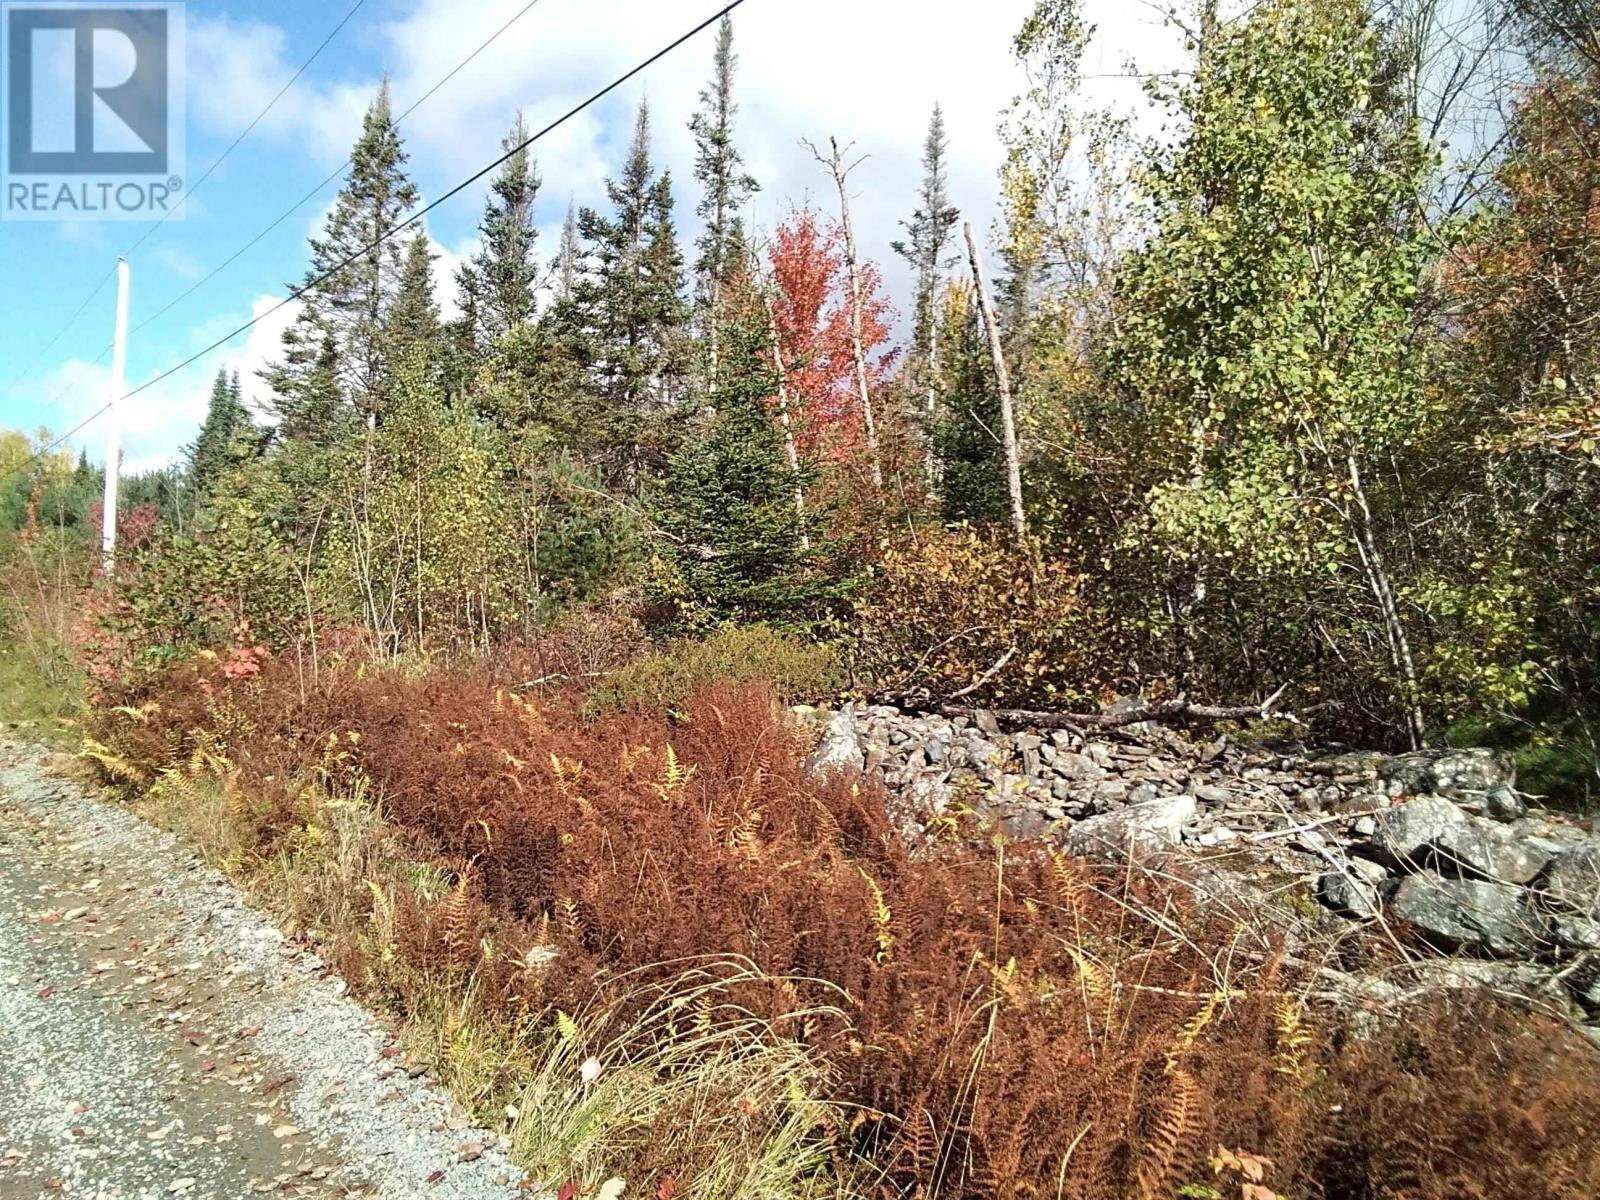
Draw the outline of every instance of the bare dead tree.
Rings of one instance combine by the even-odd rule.
[[[1001,433],[1006,465],[1007,483],[1013,527],[1019,542],[1027,537],[1027,526],[1023,500],[1020,461],[1009,374],[1005,360],[998,326],[984,279],[981,257],[970,221],[964,221],[964,231],[974,285],[991,352],[999,397]]]
[[[842,233],[844,240],[851,305],[850,310],[852,343],[856,380],[867,442],[870,472],[874,488],[881,492],[884,481],[875,414],[870,394],[863,342],[863,292],[860,267],[850,214],[847,177],[867,156],[862,157],[847,165],[844,160],[854,143],[841,149],[836,138],[829,137],[830,153],[825,159],[814,143],[802,138],[802,143],[833,178],[839,195]]]

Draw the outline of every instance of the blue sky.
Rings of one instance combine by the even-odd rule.
[[[800,9],[782,0],[749,0],[735,17],[742,148],[763,189],[748,215],[757,228],[770,228],[790,206],[812,200],[829,213],[837,206],[831,185],[797,139],[837,136],[870,156],[852,177],[853,215],[864,254],[883,264],[899,307],[906,308],[905,279],[888,246],[911,207],[927,113],[939,99],[950,122],[954,197],[981,230],[991,223],[999,155],[996,116],[1022,84],[1008,45],[1031,0],[993,0],[983,7],[912,0],[814,0]],[[392,76],[397,111],[406,108],[522,6],[527,0],[368,0],[285,97],[188,202],[186,220],[167,222],[132,253],[131,324],[137,327],[254,236],[344,159],[381,74]],[[424,199],[439,194],[492,158],[518,106],[536,129],[718,8],[717,0],[540,0],[502,38],[414,113],[401,128]],[[45,346],[147,224],[138,222],[0,222],[0,427],[67,429],[108,399],[108,359],[94,361],[111,338],[114,286],[107,284],[53,346]],[[355,0],[279,0],[271,4],[192,0],[187,6],[187,175],[197,179],[338,23]],[[711,63],[708,32],[536,147],[544,184],[538,212],[544,254],[552,254],[568,202],[599,204],[605,175],[619,164],[641,96],[651,101],[656,158],[673,170],[681,235],[695,236],[692,145],[686,125]],[[332,184],[235,263],[130,340],[127,379],[136,386],[282,299],[305,269],[305,242],[337,192]],[[135,470],[165,462],[193,435],[218,367],[241,370],[250,391],[255,370],[273,359],[286,312],[129,401],[124,414],[124,465]],[[1086,68],[1113,71],[1164,38],[1156,13],[1106,3],[1105,29]],[[442,257],[435,268],[444,284],[461,257],[471,253],[486,181],[429,214],[426,227]],[[72,442],[100,458],[105,431],[96,423]]]

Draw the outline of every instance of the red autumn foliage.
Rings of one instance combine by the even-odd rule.
[[[770,973],[767,982],[742,984],[736,1000],[828,1059],[859,1118],[850,1128],[818,1131],[881,1169],[887,1195],[1161,1197],[1211,1179],[1218,1145],[1273,1162],[1273,1189],[1323,1199],[1483,1196],[1577,1197],[1600,1170],[1600,1093],[1592,1063],[1554,1027],[1523,1036],[1523,1018],[1433,1013],[1360,1041],[1336,1042],[1283,1016],[1301,989],[1266,942],[1244,955],[1236,923],[1196,909],[1184,888],[1136,873],[1106,873],[1035,843],[949,842],[913,858],[873,788],[807,779],[804,742],[762,688],[710,687],[673,719],[632,711],[583,723],[572,699],[525,701],[474,675],[332,671],[314,688],[276,659],[250,680],[223,681],[214,663],[189,664],[123,699],[160,708],[104,732],[125,754],[154,765],[182,759],[197,730],[222,741],[245,795],[260,799],[260,852],[295,834],[297,789],[313,769],[336,789],[364,777],[418,849],[458,881],[443,897],[397,896],[401,956],[431,972],[459,972],[494,1011],[576,1010],[619,973],[668,976],[684,961],[739,954]],[[1475,1170],[1508,1190],[1462,1187]],[[693,1164],[659,1162],[650,1170],[685,1177]],[[489,934],[501,952],[488,961],[480,948]],[[391,1003],[415,1003],[398,982]]]
[[[859,450],[863,429],[851,334],[849,283],[838,229],[809,209],[797,209],[776,230],[768,255],[776,290],[774,302],[779,344],[799,418],[797,437],[805,454],[841,459]],[[880,294],[881,273],[868,262],[860,268],[863,293],[863,346],[871,395],[881,396],[892,374],[896,354],[889,346],[894,316],[888,300]]]
[[[159,522],[159,511],[154,504],[141,504],[129,509],[119,511],[117,522],[117,542],[119,550],[130,551],[139,549],[149,542]],[[104,526],[104,510],[102,501],[96,500],[90,504],[87,515],[87,525],[98,533]]]

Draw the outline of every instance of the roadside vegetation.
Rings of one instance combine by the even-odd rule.
[[[73,748],[137,807],[251,890],[383,1012],[479,1120],[506,1133],[534,1186],[561,1196],[748,1197],[1032,1197],[1338,1200],[1587,1197],[1600,1177],[1600,1079],[1594,1047],[1557,1020],[1468,992],[1351,1012],[1325,991],[1321,955],[1383,954],[1382,947],[1290,946],[1254,915],[1198,905],[1181,877],[1072,860],[1044,841],[997,839],[954,813],[913,851],[873,782],[813,778],[789,704],[849,697],[1020,710],[1090,710],[1122,694],[1253,706],[1280,694],[1283,729],[1372,747],[1491,742],[1518,754],[1527,785],[1576,810],[1595,806],[1600,616],[1600,417],[1594,401],[1600,18],[1584,3],[1488,4],[1478,25],[1452,26],[1432,6],[1269,0],[1233,17],[1202,5],[1188,72],[1150,87],[1174,120],[1150,145],[1078,94],[1088,30],[1072,0],[1041,0],[1013,42],[1026,87],[1004,118],[1000,221],[966,241],[936,109],[902,246],[917,281],[896,315],[876,265],[859,259],[846,206],[871,167],[818,152],[840,201],[747,230],[732,25],[722,25],[694,132],[697,240],[683,246],[645,105],[602,208],[572,211],[556,248],[536,244],[537,161],[514,152],[489,189],[457,320],[440,316],[428,240],[413,230],[369,248],[419,200],[384,88],[367,111],[347,182],[310,251],[311,291],[262,381],[218,375],[205,424],[178,464],[125,482],[113,576],[98,561],[102,469],[21,433],[0,434],[0,716],[13,734]],[[1445,144],[1482,94],[1505,112],[1504,138]],[[1486,43],[1455,70],[1506,73],[1444,89],[1467,27]]]

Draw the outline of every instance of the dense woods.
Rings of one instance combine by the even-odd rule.
[[[1588,373],[1595,73],[1587,8],[1540,4],[1487,14],[1481,54],[1454,67],[1437,13],[1351,3],[1273,3],[1231,20],[1204,11],[1191,33],[1192,70],[1148,85],[1173,118],[1156,140],[1079,100],[1079,59],[1091,32],[1071,2],[1040,3],[1013,42],[1028,87],[1005,115],[1000,221],[967,244],[947,173],[947,132],[935,107],[898,251],[912,268],[914,294],[891,298],[850,228],[849,193],[872,182],[857,148],[812,146],[835,203],[792,211],[772,229],[746,229],[740,213],[760,184],[743,166],[734,28],[724,21],[691,130],[698,148],[692,180],[675,180],[652,159],[653,112],[643,103],[602,207],[570,212],[558,246],[539,245],[533,210],[544,180],[526,147],[501,166],[484,201],[478,252],[458,271],[459,318],[441,319],[429,241],[414,229],[371,245],[419,203],[385,86],[368,109],[346,184],[309,250],[308,291],[268,381],[272,411],[246,412],[236,381],[219,377],[208,419],[181,466],[131,483],[136,518],[108,669],[227,642],[243,621],[263,644],[316,658],[326,640],[358,637],[383,654],[482,650],[528,640],[571,605],[633,605],[655,637],[751,621],[845,642],[859,688],[894,689],[916,670],[950,691],[977,680],[989,698],[1080,706],[1117,689],[1249,701],[1287,683],[1331,731],[1387,742],[1437,741],[1453,728],[1588,748],[1595,624],[1595,414]],[[5,522],[14,530],[94,524],[95,468],[53,456],[5,479]],[[978,610],[997,575],[1048,597],[1020,624]],[[1493,92],[1504,126],[1464,144],[1438,132],[1461,127],[1468,93]],[[857,653],[846,643],[863,624],[918,631]],[[1556,786],[1585,789],[1584,749],[1564,757]],[[1437,74],[1500,71],[1452,93]],[[690,245],[677,232],[685,196],[701,233]],[[528,137],[518,114],[505,147]]]
[[[534,212],[547,181],[514,113],[448,318],[428,236],[403,224],[421,202],[385,84],[370,101],[344,185],[307,253],[306,288],[258,408],[219,373],[203,427],[173,467],[126,480],[115,578],[94,557],[103,471],[18,432],[0,436],[5,615],[34,676],[84,684],[101,708],[90,757],[186,817],[213,788],[215,859],[268,880],[352,980],[434,1032],[457,1089],[487,1112],[529,1103],[577,1012],[642,1061],[666,1044],[635,991],[661,965],[721,956],[737,1010],[811,1065],[784,1064],[760,1130],[681,1143],[662,1132],[747,1101],[744,1076],[664,1101],[630,1170],[715,1173],[735,1141],[776,1172],[692,1195],[1272,1196],[1261,1175],[1292,1197],[1588,1196],[1600,1095],[1565,1030],[1487,1010],[1442,1007],[1362,1038],[1308,1016],[1317,971],[1270,937],[1233,965],[1238,930],[1154,877],[1131,884],[1039,846],[956,838],[918,858],[870,790],[807,782],[804,750],[771,702],[847,698],[994,709],[1092,711],[1119,696],[1242,707],[1280,697],[1298,735],[1393,749],[1488,742],[1516,751],[1527,787],[1575,809],[1594,803],[1600,711],[1600,15],[1587,0],[1493,0],[1447,13],[1427,0],[1281,0],[1171,14],[1187,39],[1185,69],[1146,81],[1160,133],[1084,99],[1082,61],[1092,33],[1076,0],[1040,0],[1012,41],[1020,92],[1002,116],[997,220],[981,228],[951,186],[949,131],[934,106],[898,241],[912,290],[891,296],[882,265],[863,257],[849,201],[875,182],[848,130],[812,131],[818,199],[761,228],[744,218],[761,184],[742,150],[736,29],[721,22],[695,112],[640,105],[599,206],[570,208],[555,246],[540,238]],[[686,122],[697,147],[691,179],[664,171],[654,148],[664,121]],[[529,1143],[543,1186],[585,1171]]]
[[[1595,409],[1588,374],[1595,72],[1586,7],[1538,4],[1487,14],[1480,55],[1452,66],[1438,14],[1350,2],[1270,3],[1228,20],[1207,9],[1191,31],[1192,69],[1148,85],[1173,118],[1156,140],[1079,100],[1079,59],[1091,32],[1072,2],[1040,3],[1013,42],[1027,88],[1005,115],[1000,222],[967,242],[947,174],[947,132],[935,107],[898,251],[913,269],[914,295],[888,297],[877,265],[861,259],[847,203],[871,178],[853,146],[811,146],[835,203],[792,211],[772,229],[746,229],[740,214],[759,183],[743,166],[734,28],[724,20],[691,130],[698,148],[692,180],[674,180],[653,161],[652,128],[665,117],[643,105],[602,207],[570,212],[558,246],[539,245],[533,210],[544,180],[526,147],[503,163],[484,201],[478,252],[458,271],[459,318],[441,319],[429,241],[414,229],[371,245],[419,203],[385,86],[370,104],[345,185],[309,251],[308,291],[270,374],[271,412],[246,412],[236,381],[219,377],[208,419],[181,466],[132,484],[136,530],[106,667],[227,643],[243,621],[262,644],[316,658],[323,642],[359,637],[381,653],[473,651],[527,641],[571,605],[632,605],[655,637],[751,621],[842,641],[859,688],[893,689],[914,673],[1018,703],[1082,705],[1118,689],[1250,701],[1287,683],[1330,731],[1413,745],[1468,726],[1527,741],[1529,722],[1564,744],[1587,746],[1595,636]],[[93,524],[94,468],[53,457],[5,480],[5,522],[15,530]],[[1494,92],[1504,127],[1464,144],[1439,132],[1462,126],[1467,93]],[[1041,601],[1025,622],[998,623],[982,606],[997,577]],[[1435,76],[1488,63],[1501,75],[1451,92]],[[862,626],[917,631],[857,652],[847,643]],[[685,245],[677,215],[688,196],[700,235]],[[1558,785],[1584,789],[1581,754]],[[528,137],[518,114],[505,147]]]

